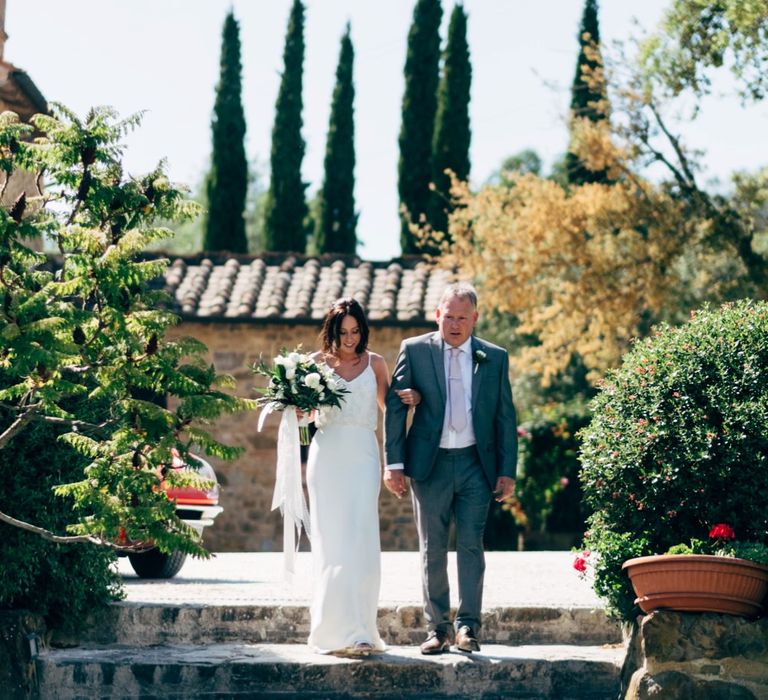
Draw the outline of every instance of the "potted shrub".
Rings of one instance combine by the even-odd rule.
[[[673,547],[665,554],[633,558],[626,561],[622,567],[630,577],[636,596],[635,603],[646,613],[661,609],[689,612],[714,612],[756,617],[762,613],[768,590],[768,545],[757,542],[736,542],[736,533],[729,524],[719,523],[710,530],[708,542],[694,539],[688,544],[680,544]]]
[[[581,475],[585,498],[592,511],[584,541],[585,552],[575,564],[594,575],[594,587],[612,612],[630,620],[639,612],[629,577],[622,567],[627,560],[666,553],[681,542],[692,542],[690,557],[708,553],[712,559],[725,559],[710,552],[693,552],[702,535],[719,523],[727,523],[739,536],[738,552],[731,541],[736,558],[757,561],[768,542],[768,367],[768,304],[743,301],[715,309],[706,308],[693,314],[689,322],[678,328],[661,326],[651,337],[635,344],[619,369],[608,374],[592,404],[593,419],[582,434]]]

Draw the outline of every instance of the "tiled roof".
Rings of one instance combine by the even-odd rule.
[[[23,121],[28,121],[31,116],[38,113],[48,113],[48,105],[46,99],[26,72],[5,61],[0,60],[0,104],[3,110],[13,111],[17,113]]]
[[[209,258],[177,258],[170,265],[165,276],[165,288],[175,299],[177,310],[186,318],[226,320],[321,320],[334,300],[346,296],[356,297],[372,322],[390,322],[432,323],[432,314],[446,285],[450,280],[451,272],[433,268],[421,259],[400,259],[389,262],[366,262],[353,257],[308,257],[268,254],[263,256],[240,256],[213,260]]]

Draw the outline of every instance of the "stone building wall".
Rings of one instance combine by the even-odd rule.
[[[227,463],[208,457],[217,472],[221,486],[220,504],[225,510],[205,533],[205,545],[211,551],[227,552],[240,551],[276,551],[282,547],[282,520],[278,512],[270,511],[274,482],[278,416],[269,416],[262,434],[257,432],[258,413],[252,412],[223,417],[216,425],[214,434],[225,443],[244,446],[247,450],[237,461]],[[283,346],[291,350],[299,344],[307,351],[317,349],[318,324],[260,323],[208,323],[187,321],[172,329],[168,337],[183,335],[195,337],[206,344],[209,350],[209,359],[219,372],[233,375],[237,382],[237,394],[247,397],[256,397],[254,389],[260,380],[249,370],[261,355],[268,360],[275,356]],[[382,487],[380,502],[381,541],[383,550],[417,550],[418,544],[410,499],[398,500]],[[371,326],[369,347],[384,356],[391,371],[402,339],[432,330],[434,326],[390,326]],[[381,441],[381,419],[378,434]],[[303,540],[302,549],[309,547]]]

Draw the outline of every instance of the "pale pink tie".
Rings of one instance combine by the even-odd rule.
[[[466,426],[467,421],[466,412],[465,396],[460,363],[459,358],[461,351],[459,348],[450,348],[449,376],[450,427],[457,432],[461,432]]]

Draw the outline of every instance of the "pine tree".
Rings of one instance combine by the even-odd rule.
[[[301,167],[305,149],[305,143],[301,135],[302,123],[302,92],[304,49],[304,6],[301,0],[294,0],[288,23],[283,57],[284,69],[276,105],[272,136],[270,185],[265,206],[265,236],[266,250],[304,252],[306,247],[305,219],[307,212],[304,183],[301,176]]]
[[[401,212],[401,247],[404,254],[419,253],[419,244],[409,229],[409,221],[417,222],[428,210],[430,195],[429,185],[432,178],[431,153],[437,105],[437,96],[440,44],[439,30],[442,16],[441,0],[418,0],[414,10],[413,21],[409,32],[407,54],[404,72],[405,78],[405,91],[402,103],[402,122],[399,140],[398,188]]]
[[[590,79],[594,72],[602,68],[602,61],[599,50],[600,38],[598,16],[598,0],[586,0],[579,32],[580,49],[573,83],[570,110],[570,119],[586,118],[593,122],[598,122],[607,118],[607,90],[603,80],[596,81]],[[567,175],[569,184],[577,184],[608,182],[606,170],[596,171],[587,169],[576,153],[569,151],[566,156]]]
[[[244,145],[246,126],[241,97],[241,49],[238,24],[231,10],[225,20],[222,33],[222,46],[220,64],[220,78],[216,90],[216,97],[212,122],[212,163],[206,186],[208,203],[203,246],[206,251],[226,251],[238,253],[247,252],[247,244],[243,214],[248,183],[248,169]]]
[[[355,211],[354,186],[355,151],[354,144],[354,94],[353,73],[354,51],[350,35],[350,27],[347,23],[346,31],[341,40],[341,47],[332,102],[324,166],[324,182],[320,192],[315,245],[318,253],[328,252],[354,254],[357,242],[356,233],[357,215]]]
[[[434,231],[447,232],[448,213],[452,210],[450,200],[450,179],[445,170],[450,169],[458,179],[464,181],[468,179],[470,170],[469,150],[471,137],[469,110],[471,79],[471,64],[466,34],[467,30],[467,17],[462,5],[455,5],[451,15],[444,58],[443,71],[438,94],[438,104],[432,155],[432,161],[434,190],[431,195],[429,222]]]

